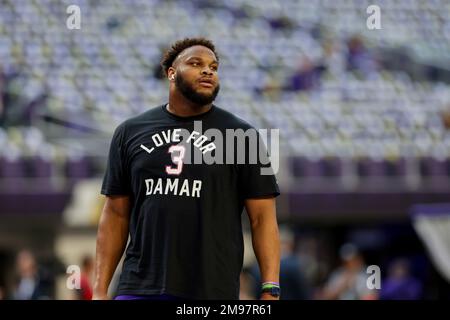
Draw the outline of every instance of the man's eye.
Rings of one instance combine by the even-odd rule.
[[[213,70],[216,71],[218,70],[218,67],[216,66],[214,66],[210,68]]]
[[[196,66],[200,65],[199,64],[198,62],[192,62],[191,65]]]

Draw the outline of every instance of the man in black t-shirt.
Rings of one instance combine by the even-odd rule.
[[[261,299],[279,299],[279,242],[275,203],[279,190],[273,173],[267,174],[263,169],[270,168],[270,162],[251,161],[253,154],[266,154],[263,143],[249,139],[254,130],[249,124],[213,104],[219,91],[218,68],[218,56],[212,43],[204,38],[189,38],[177,42],[167,51],[162,61],[162,66],[169,80],[169,102],[123,122],[116,129],[111,143],[107,168],[101,191],[107,198],[99,224],[97,243],[94,299],[108,299],[107,292],[110,281],[130,237],[118,286],[117,299],[239,299],[239,277],[243,262],[243,241],[241,216],[244,206],[250,218],[254,250],[261,270]],[[264,152],[255,151],[255,145]],[[235,135],[228,140],[230,132]]]

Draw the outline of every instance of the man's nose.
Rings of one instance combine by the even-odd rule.
[[[207,75],[213,75],[213,73],[210,69],[209,67],[205,67],[204,69],[203,67],[202,74]]]

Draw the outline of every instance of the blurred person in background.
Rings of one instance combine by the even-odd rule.
[[[291,229],[286,226],[283,226],[280,231],[281,252],[280,273],[280,283],[283,288],[282,297],[283,300],[303,300],[310,299],[311,289],[304,272],[304,267],[300,258],[296,253],[295,248],[295,236]]]
[[[377,299],[377,295],[367,287],[367,280],[368,276],[366,272],[366,266],[363,257],[356,246],[350,243],[347,243],[342,246],[339,251],[340,258],[342,262],[342,266],[340,267],[331,274],[323,290],[319,296],[319,299],[332,300],[372,300]]]
[[[23,76],[17,69],[12,69],[8,71],[3,71],[0,77],[2,78],[0,86],[1,99],[2,108],[0,114],[0,126],[6,127],[20,125],[24,125],[24,117],[26,101],[23,92],[23,82],[22,84]]]
[[[44,275],[44,272],[40,272],[35,258],[33,254],[30,250],[24,249],[17,254],[16,263],[17,273],[18,273],[16,285],[13,294],[13,299],[18,300],[27,300],[50,299],[50,288],[46,284],[47,282]]]
[[[422,298],[422,283],[412,275],[410,269],[410,263],[405,259],[395,259],[389,268],[388,277],[382,282],[380,294],[380,300],[418,300]]]
[[[317,292],[318,290],[320,294],[320,286],[328,274],[327,271],[327,263],[323,259],[322,255],[327,251],[320,246],[318,238],[314,235],[306,235],[298,239],[297,254],[301,262],[302,268],[302,272],[305,276],[306,282],[311,288],[310,299],[316,299]]]
[[[306,91],[314,89],[318,87],[320,83],[320,77],[322,70],[322,66],[318,66],[313,63],[308,57],[305,56],[301,58],[300,65],[289,80],[287,86],[288,90],[295,91]]]
[[[295,236],[291,229],[285,225],[280,228],[281,257],[280,264],[280,285],[283,289],[280,298],[282,300],[306,300],[311,298],[311,288],[305,275],[304,266],[300,258],[296,253],[295,248]],[[258,285],[260,281],[260,277],[257,265],[253,265],[252,272],[255,279],[256,279],[254,288],[254,292],[257,293],[259,289]]]
[[[80,289],[76,291],[78,301],[79,300],[92,300],[92,280],[94,268],[94,261],[93,257],[89,255],[85,255],[82,259],[82,264],[80,284]]]
[[[363,79],[377,70],[377,63],[373,55],[370,51],[366,46],[363,39],[359,36],[355,35],[355,36],[350,37],[347,43],[347,70],[357,72]]]

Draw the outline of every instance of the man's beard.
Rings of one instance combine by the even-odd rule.
[[[218,94],[220,89],[219,83],[211,94],[205,94],[199,93],[189,84],[185,81],[179,73],[177,73],[175,82],[177,87],[183,95],[186,98],[195,104],[201,106],[206,105],[213,102]]]

